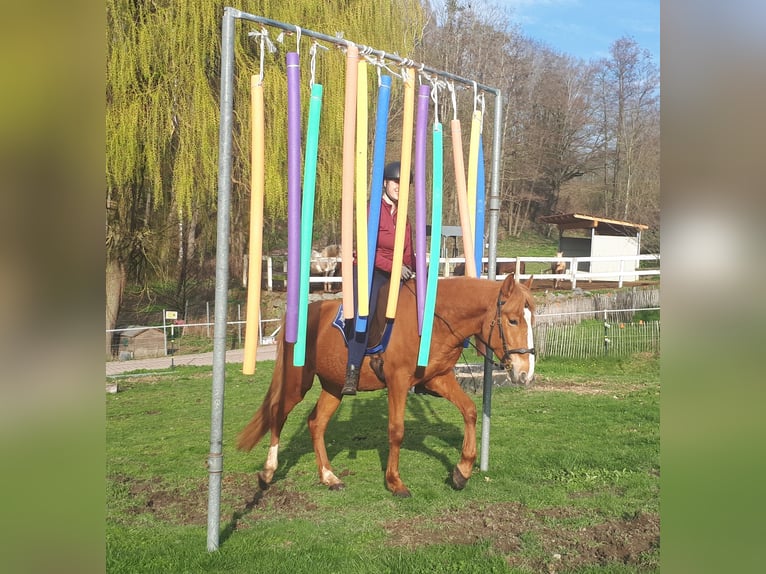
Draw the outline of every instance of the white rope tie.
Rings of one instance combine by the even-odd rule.
[[[453,111],[453,119],[457,121],[457,107],[455,87],[453,82],[447,83],[447,87],[450,92],[451,96]]]
[[[260,32],[256,31],[252,31],[248,33],[249,38],[256,37],[260,39],[260,46],[259,63],[260,67],[259,74],[259,85],[263,85],[264,75],[264,59],[267,49],[271,54],[277,51],[276,46],[271,41],[268,36],[268,30],[264,27],[262,27]]]

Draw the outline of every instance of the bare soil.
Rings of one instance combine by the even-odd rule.
[[[577,521],[579,511],[567,508],[551,508],[540,510],[530,510],[520,503],[510,502],[487,505],[475,503],[467,508],[445,513],[430,520],[392,522],[384,525],[389,535],[389,544],[415,548],[424,544],[469,544],[489,541],[495,551],[505,556],[510,567],[527,567],[536,572],[554,572],[582,566],[613,563],[641,565],[644,554],[659,545],[659,517],[655,515],[641,514],[627,518],[607,520],[593,525],[574,528],[563,526],[567,522]],[[533,557],[520,552],[526,539],[542,550]]]
[[[504,557],[510,567],[524,567],[536,572],[552,573],[584,566],[617,563],[641,566],[647,553],[659,547],[660,527],[658,514],[641,513],[627,517],[603,519],[574,508],[530,509],[517,501],[493,504],[473,503],[465,508],[446,511],[438,516],[392,521],[383,524],[390,546],[414,549],[427,545],[489,543],[493,550]],[[256,475],[224,474],[222,481],[221,509],[233,509],[222,515],[232,517],[225,529],[229,533],[254,527],[259,521],[276,513],[286,518],[310,518],[321,511],[300,492],[289,490],[287,483],[275,484],[265,491],[258,490]],[[129,488],[132,499],[137,501],[132,513],[152,513],[158,519],[169,523],[200,526],[207,523],[207,482],[201,483],[192,492],[178,492],[164,488],[160,480],[135,480],[124,477],[119,480]],[[531,544],[538,550],[533,554],[522,552],[523,547]]]

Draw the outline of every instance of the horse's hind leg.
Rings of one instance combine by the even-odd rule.
[[[408,388],[388,384],[388,393],[389,421],[388,425],[389,451],[385,475],[386,488],[395,496],[403,498],[411,497],[411,493],[400,477],[399,468],[400,451],[404,436],[404,417],[406,401],[408,394]]]
[[[259,485],[262,490],[266,490],[272,482],[275,472],[278,467],[278,454],[281,431],[291,411],[304,397],[313,384],[314,373],[306,368],[288,367],[282,387],[282,393],[279,399],[270,405],[270,444],[266,461],[262,470],[258,474]],[[293,362],[290,355],[288,361]]]
[[[453,471],[451,479],[454,489],[462,490],[471,476],[477,455],[476,442],[476,432],[477,410],[475,404],[462,389],[458,383],[453,373],[432,379],[425,383],[426,388],[437,393],[451,402],[460,410],[464,420],[464,436],[460,460]]]
[[[344,488],[344,483],[336,476],[332,470],[326,450],[324,435],[330,419],[337,409],[341,402],[339,398],[329,393],[323,389],[315,406],[308,418],[308,424],[316,457],[320,481],[323,485],[327,485],[332,491]]]

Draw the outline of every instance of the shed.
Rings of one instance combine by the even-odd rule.
[[[458,238],[462,237],[462,228],[459,226],[442,226],[441,235],[441,256],[445,258],[457,257],[462,251],[462,247],[458,245]],[[449,246],[450,242],[452,243],[451,250]]]
[[[119,332],[119,360],[147,358],[165,356],[166,352],[166,345],[165,336],[162,330],[151,327],[130,326]]]
[[[647,225],[576,213],[542,216],[539,221],[557,225],[559,230],[559,249],[565,257],[611,257],[640,255],[640,245],[641,231],[648,229]],[[620,272],[620,261],[578,262],[578,270],[595,273]],[[638,270],[639,261],[626,262],[623,271]],[[600,281],[619,281],[619,275],[612,276],[599,276]],[[636,281],[638,276],[630,275],[622,275],[623,281]],[[581,236],[565,236],[566,231],[582,231]]]

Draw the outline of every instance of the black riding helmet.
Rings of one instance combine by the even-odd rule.
[[[391,180],[400,181],[400,173],[401,167],[400,162],[396,161],[397,162],[392,162],[386,165],[384,169],[384,180]],[[412,171],[410,174],[410,182],[412,182]]]

